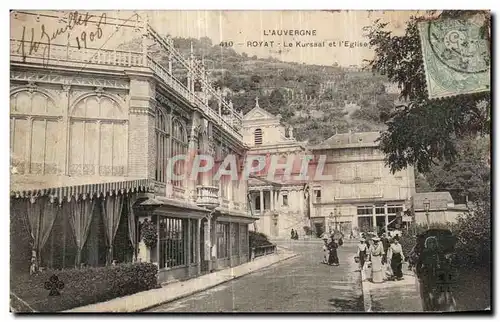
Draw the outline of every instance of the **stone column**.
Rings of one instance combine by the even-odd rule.
[[[61,106],[64,106],[63,111],[62,123],[64,131],[63,136],[63,143],[64,151],[62,163],[59,164],[60,167],[62,164],[62,171],[64,175],[70,175],[70,131],[69,112],[71,93],[71,88],[69,84],[65,84],[63,87],[63,99],[61,99]]]
[[[372,207],[372,222],[373,220],[372,226],[375,230],[376,228],[376,209],[374,204]]]
[[[201,239],[200,241],[201,235],[201,218],[197,219],[197,229],[196,244],[197,264],[197,275],[201,275]]]
[[[186,264],[188,268],[188,276],[191,276],[191,251],[191,244],[193,241],[193,237],[191,234],[191,228],[190,230],[191,223],[191,219],[188,219],[187,236],[187,242],[184,249],[187,254],[186,258],[187,262]]]
[[[209,256],[205,256],[205,260],[209,261],[208,262],[208,271],[210,272],[212,269],[212,231],[211,227],[212,223],[211,216],[207,216],[207,222],[204,230],[205,236],[204,244],[205,248],[205,255]]]
[[[233,227],[232,223],[229,223],[229,232],[228,247],[228,251],[230,266],[231,267],[233,266],[232,249],[232,235]]]
[[[304,218],[304,190],[298,190],[299,200],[299,210],[300,212],[303,216]]]
[[[128,153],[128,175],[133,177],[154,178],[156,165],[155,124],[155,88],[153,83],[143,78],[136,77],[131,77],[130,84],[130,107],[128,133],[128,140],[129,144]]]

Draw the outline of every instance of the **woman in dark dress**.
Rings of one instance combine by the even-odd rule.
[[[443,282],[452,282],[447,280],[452,272],[450,262],[446,255],[441,248],[436,237],[432,236],[425,239],[425,247],[417,262],[416,266],[417,274],[419,278],[421,297],[423,301],[423,307],[424,311],[439,312],[456,310],[456,302],[451,290],[451,285]],[[444,281],[440,280],[440,276],[444,276]]]
[[[396,280],[402,280],[403,278],[402,268],[402,264],[405,260],[401,244],[399,244],[399,239],[396,235],[396,237],[394,237],[393,242],[389,248],[388,247],[388,251],[387,258],[389,259],[391,268],[393,273]]]
[[[335,239],[332,238],[331,241],[328,246],[329,251],[329,255],[328,264],[331,265],[335,266],[339,266],[339,261],[337,253],[338,244],[336,243]]]

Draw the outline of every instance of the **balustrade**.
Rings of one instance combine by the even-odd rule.
[[[24,57],[23,58],[22,43],[20,40],[10,39],[10,46],[11,60],[24,60],[24,58],[35,58],[42,59],[44,63],[57,64],[64,64],[69,62],[121,66],[136,67],[143,66],[143,55],[139,52],[93,48],[84,48],[80,49],[76,47],[56,44],[51,44],[50,47],[45,44],[40,44],[39,50],[30,52],[27,48],[29,44],[25,43]]]
[[[197,188],[196,186],[197,193],[197,197],[196,201],[197,205],[202,207],[206,207],[210,209],[213,209],[219,206],[219,189],[218,187],[208,186],[198,186]]]

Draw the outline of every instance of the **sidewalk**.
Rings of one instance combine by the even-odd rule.
[[[364,279],[364,273],[362,273],[363,282],[362,282],[365,311],[368,312],[421,312],[423,311],[420,294],[417,285],[416,278],[412,272],[408,270],[406,265],[403,267],[404,279],[400,281],[385,281],[382,283],[373,283]]]
[[[298,255],[285,249],[277,249],[279,253],[258,258],[253,261],[231,268],[226,269],[181,282],[170,283],[160,288],[142,292],[100,303],[98,303],[76,308],[66,311],[71,313],[76,312],[134,312],[143,311],[161,304],[177,300],[208,289],[231,280],[248,274],[296,256]]]

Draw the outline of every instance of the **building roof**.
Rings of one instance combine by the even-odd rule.
[[[27,198],[44,196],[48,196],[52,199],[56,199],[61,203],[65,198],[78,197],[84,195],[105,194],[109,192],[119,192],[126,193],[132,191],[145,191],[150,189],[152,182],[148,179],[128,177],[100,177],[96,176],[78,177],[51,175],[40,176],[36,175],[11,175],[11,181],[10,192],[11,196],[18,198]]]
[[[443,209],[447,209],[451,203],[454,207],[454,201],[450,193],[446,191],[442,192],[436,192],[416,193],[413,197],[413,206],[414,210],[425,210],[424,202],[426,198],[430,202],[429,206],[431,210]]]
[[[314,147],[314,149],[326,148],[330,147],[334,148],[363,146],[370,145],[379,145],[376,141],[380,136],[380,132],[349,132],[347,133],[338,133],[332,136],[321,143]]]

